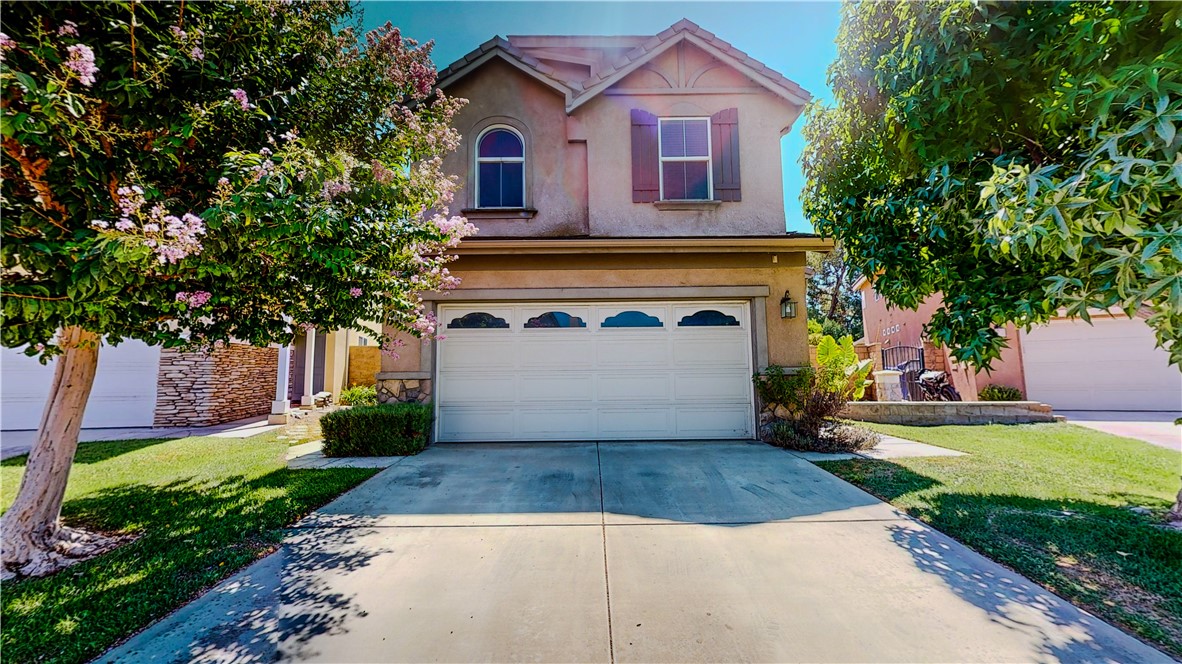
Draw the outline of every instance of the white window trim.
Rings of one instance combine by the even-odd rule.
[[[689,116],[691,117],[666,117],[658,118],[659,200],[664,201],[709,201],[714,199],[712,171],[713,166],[712,127],[710,117],[706,116],[702,117]],[[661,126],[664,121],[683,121],[686,120],[702,120],[706,122],[707,152],[706,157],[663,157],[663,146]],[[700,162],[705,160],[707,168],[707,181],[708,189],[706,199],[667,199],[665,195],[663,163],[668,162]]]
[[[474,144],[475,164],[474,171],[475,208],[492,210],[503,209],[522,209],[527,206],[526,195],[526,170],[525,166],[526,158],[526,142],[523,135],[514,127],[502,124],[497,124],[484,128],[478,136]],[[480,168],[481,163],[522,163],[522,206],[518,207],[502,206],[480,206]],[[505,130],[511,132],[521,141],[522,149],[522,157],[480,157],[480,144],[487,133],[498,130]]]

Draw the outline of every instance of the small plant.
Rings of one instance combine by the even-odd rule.
[[[798,449],[833,451],[861,449],[866,439],[842,433],[846,425],[836,425],[836,419],[849,401],[860,398],[864,394],[872,364],[870,360],[859,360],[854,350],[852,337],[847,335],[839,341],[825,334],[817,344],[817,368],[801,368],[789,373],[783,367],[772,366],[755,375],[755,384],[764,412],[771,421],[763,430],[763,439],[771,444]],[[877,438],[870,445],[876,444]]]
[[[372,406],[377,405],[377,394],[375,386],[370,386],[360,385],[347,388],[340,393],[338,401],[341,405],[358,406]]]
[[[394,456],[415,455],[428,445],[434,411],[430,405],[412,403],[352,407],[328,413],[319,420],[324,437],[324,455],[330,457],[363,456]]]
[[[1023,398],[1021,391],[1016,388],[1008,386],[995,384],[990,384],[979,391],[979,399],[982,401],[1021,401]]]
[[[817,346],[824,335],[823,329],[821,324],[815,320],[810,319],[807,321],[808,339],[808,345],[813,347]]]

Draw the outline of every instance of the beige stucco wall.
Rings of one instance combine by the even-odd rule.
[[[552,237],[587,235],[607,237],[764,235],[785,233],[780,140],[802,109],[724,66],[699,72],[710,64],[710,56],[691,45],[685,44],[669,51],[567,115],[564,96],[497,58],[448,88],[447,93],[470,100],[452,123],[464,137],[459,150],[444,159],[444,170],[462,179],[454,209],[470,209],[475,206],[474,175],[475,143],[481,131],[494,124],[507,124],[522,133],[526,142],[526,206],[538,210],[531,220],[485,212],[469,212],[469,219],[480,228],[480,237]],[[743,200],[685,210],[660,210],[653,204],[632,202],[631,112],[636,107],[661,116],[708,116],[728,108],[738,108]],[[668,86],[667,80],[682,87],[667,94],[653,94],[653,85]]]
[[[804,298],[804,253],[776,254],[757,254],[623,254],[548,256],[465,256],[451,269],[462,278],[462,286],[445,298],[449,302],[464,302],[464,289],[597,288],[752,286],[768,286],[769,294],[765,301],[766,334],[769,363],[787,366],[806,366],[808,362],[806,321],[802,311],[795,320],[780,318],[779,301],[785,290],[789,290],[798,302]],[[399,349],[400,357],[382,356],[383,372],[419,372],[423,343],[401,332],[407,347]]]
[[[625,94],[628,90],[652,85],[655,73],[641,69],[574,112],[587,137],[588,170],[596,176],[590,179],[589,199],[592,236],[684,236],[784,234],[785,228],[780,140],[801,109],[724,67],[704,74],[691,89],[707,93],[711,88],[728,91],[724,94]],[[742,200],[694,210],[659,210],[653,203],[632,203],[630,112],[637,107],[659,116],[708,116],[728,108],[738,108],[742,189]],[[706,57],[700,50],[687,45],[684,65],[679,68],[676,55],[672,50],[651,63],[663,76],[677,81],[679,71],[692,72],[700,66],[692,57]]]
[[[460,147],[444,159],[444,171],[459,177],[462,185],[455,197],[453,212],[475,207],[474,169],[476,141],[482,131],[492,125],[502,124],[512,126],[523,135],[526,145],[526,207],[537,208],[538,214],[532,219],[470,217],[480,230],[480,236],[533,236],[546,237],[587,235],[587,194],[586,145],[579,143],[568,143],[565,104],[561,95],[499,59],[495,59],[482,66],[480,70],[449,87],[448,94],[471,100],[454,118],[453,125],[463,137]]]

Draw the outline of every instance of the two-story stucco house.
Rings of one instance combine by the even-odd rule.
[[[400,358],[385,357],[378,380],[381,399],[433,401],[437,412],[436,439],[441,442],[731,438],[754,437],[757,414],[751,375],[769,364],[804,366],[809,363],[803,303],[794,317],[784,315],[783,300],[803,301],[805,293],[805,252],[830,247],[817,236],[785,232],[780,144],[811,96],[798,85],[687,20],[653,36],[518,36],[492,39],[439,73],[443,91],[470,101],[454,122],[465,140],[444,166],[463,181],[455,205],[480,231],[460,247],[453,269],[463,285],[446,296],[424,293],[447,338],[435,345],[409,341]]]

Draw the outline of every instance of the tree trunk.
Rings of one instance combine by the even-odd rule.
[[[1182,489],[1180,489],[1178,493],[1174,504],[1167,516],[1167,522],[1174,527],[1182,529]]]
[[[79,327],[69,327],[62,330],[59,341],[64,353],[58,358],[48,399],[17,495],[11,507],[0,520],[0,561],[4,579],[18,575],[40,576],[54,572],[83,558],[105,551],[118,543],[116,539],[63,527],[60,521],[60,512],[69,474],[77,447],[83,414],[96,375],[99,336]]]

